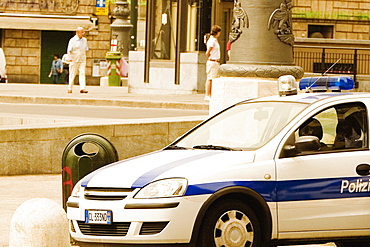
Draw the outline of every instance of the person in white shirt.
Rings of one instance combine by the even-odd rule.
[[[218,75],[218,71],[220,64],[220,46],[217,39],[220,35],[221,31],[221,27],[217,25],[213,25],[211,29],[211,35],[207,42],[207,48],[206,55],[208,59],[206,65],[207,78],[205,88],[205,100],[210,100],[211,96],[212,84],[212,80],[215,78],[219,77]]]
[[[88,51],[88,45],[87,40],[84,36],[85,32],[83,27],[78,27],[76,31],[76,35],[71,38],[68,44],[67,52],[71,60],[69,67],[69,76],[68,93],[72,93],[72,88],[74,83],[74,79],[78,70],[79,74],[80,93],[89,93],[86,89],[86,80],[85,76],[86,60],[86,51]]]

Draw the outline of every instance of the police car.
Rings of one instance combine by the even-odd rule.
[[[370,93],[302,93],[295,95],[295,83],[286,78],[279,81],[282,95],[245,101],[234,105],[203,122],[162,150],[111,164],[92,172],[77,183],[67,203],[67,210],[71,236],[82,246],[114,246],[186,246],[211,247],[272,246],[297,243],[322,243],[334,240],[338,246],[370,246],[370,175],[369,124]],[[349,79],[335,79],[331,91],[339,90]],[[315,87],[320,90],[317,78]]]

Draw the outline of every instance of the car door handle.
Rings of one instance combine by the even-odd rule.
[[[356,170],[357,174],[362,176],[366,176],[370,175],[370,165],[368,164],[359,164],[356,168]]]

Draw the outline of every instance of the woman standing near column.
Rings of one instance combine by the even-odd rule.
[[[211,29],[210,37],[207,42],[207,48],[206,55],[208,59],[206,65],[207,79],[205,87],[205,100],[209,101],[211,97],[212,85],[212,80],[215,78],[219,77],[218,75],[218,71],[220,64],[220,46],[217,39],[220,35],[221,31],[221,27],[217,25],[213,25]]]

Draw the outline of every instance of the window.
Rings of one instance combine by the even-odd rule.
[[[154,3],[155,9],[153,15],[154,22],[151,26],[153,34],[151,45],[152,46],[151,53],[151,59],[158,59],[173,60],[175,59],[176,51],[176,40],[178,20],[178,13],[180,6],[178,6],[178,0],[154,0],[155,4]],[[195,51],[197,39],[196,35],[197,27],[198,2],[194,0],[189,0],[187,4],[186,8],[181,10],[186,14],[181,18],[186,18],[187,25],[180,32],[184,33],[183,38],[185,41],[185,49],[188,51]]]
[[[152,26],[154,30],[154,36],[152,40],[152,52],[151,59],[174,59],[175,44],[176,38],[176,30],[177,8],[177,0],[154,0],[155,4],[154,22]]]
[[[176,145],[185,148],[192,148],[195,146],[210,145],[227,147],[238,150],[255,150],[263,146],[284,128],[306,105],[299,103],[275,102],[250,102],[252,103],[240,104],[235,106],[220,114],[206,122],[181,139]]]
[[[145,45],[145,49],[144,82],[149,84],[150,80],[151,66],[165,68],[174,69],[174,84],[180,84],[180,67],[181,53],[189,51],[205,50],[206,46],[201,42],[205,33],[205,28],[209,33],[210,27],[210,22],[212,1],[189,0],[185,1],[173,0],[154,0],[146,2],[147,6],[146,19],[145,25],[146,25],[145,39],[140,41],[140,46]]]
[[[334,26],[330,25],[308,25],[308,37],[311,38],[333,38],[333,34]]]
[[[367,148],[368,144],[367,137],[368,132],[367,127],[366,107],[361,103],[348,103],[331,107],[309,118],[294,132],[294,139],[296,140],[301,136],[316,136],[320,141],[320,146],[319,150],[313,150],[307,153],[318,152],[333,151],[342,150]],[[304,151],[302,154],[306,154]]]

